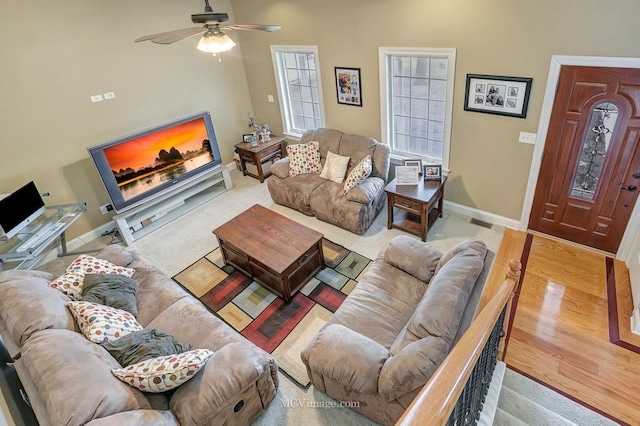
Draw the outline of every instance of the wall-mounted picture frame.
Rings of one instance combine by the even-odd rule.
[[[361,79],[360,78],[360,68],[336,67],[335,68],[337,99],[339,104],[349,105],[362,107]]]
[[[395,166],[396,181],[396,185],[417,185],[419,180],[419,171],[418,167],[414,166]]]
[[[465,111],[469,111],[509,116],[520,118],[526,118],[529,99],[533,78],[512,77],[474,74],[467,74],[464,109]]]
[[[422,176],[422,163],[421,159],[403,159],[402,161],[402,165],[405,166],[409,166],[418,167],[418,174]]]
[[[442,178],[442,166],[440,165],[433,165],[425,164],[423,167],[423,174],[424,180],[441,180]]]
[[[242,136],[243,142],[248,143],[250,143],[252,141],[252,137],[255,135],[252,133],[248,133],[250,134],[243,134]]]

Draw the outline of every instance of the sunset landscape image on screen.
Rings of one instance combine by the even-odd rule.
[[[197,119],[130,140],[105,149],[104,153],[122,194],[123,198],[127,200],[174,179],[215,160],[212,151],[204,119]]]

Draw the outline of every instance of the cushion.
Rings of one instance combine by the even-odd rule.
[[[367,155],[351,170],[345,182],[344,186],[344,190],[345,194],[355,187],[367,178],[371,173],[372,169],[372,165],[371,156]]]
[[[316,141],[311,141],[305,144],[296,144],[288,145],[286,149],[289,159],[289,176],[295,176],[303,174],[320,173],[320,162],[319,143]]]
[[[127,311],[137,317],[137,306],[136,299],[137,285],[136,281],[131,278],[121,275],[86,274],[84,278],[82,289],[82,300],[95,303],[100,304]]]
[[[77,332],[65,330],[45,330],[34,335],[23,348],[21,357],[16,362],[16,368],[20,375],[29,378],[37,392],[36,396],[46,404],[46,418],[40,420],[41,424],[60,425],[83,425],[95,418],[100,418],[124,411],[152,408],[142,392],[123,383],[114,377],[110,370],[120,367],[102,346],[90,342]]]
[[[100,343],[112,341],[143,328],[136,320],[132,314],[126,311],[90,302],[82,301],[72,301],[67,305],[75,319],[81,331],[89,341]]]
[[[144,361],[123,368],[111,370],[113,374],[122,381],[145,392],[157,393],[167,391],[176,388],[190,379],[205,365],[207,361],[213,354],[212,350],[204,349],[196,349],[182,353],[154,358]]]
[[[350,159],[349,157],[341,156],[330,151],[329,151],[326,158],[325,163],[320,176],[326,179],[331,180],[337,183],[342,183],[345,177],[346,172],[349,164]]]
[[[49,284],[51,287],[61,291],[74,300],[81,300],[82,296],[81,292],[84,278],[87,273],[107,274],[118,274],[130,277],[134,274],[135,270],[131,268],[128,268],[116,265],[103,259],[99,259],[88,255],[79,255],[66,270],[64,274]]]
[[[114,341],[106,342],[102,346],[124,367],[157,357],[175,354],[185,352],[192,348],[188,343],[178,342],[170,335],[154,328],[147,328],[130,333]]]
[[[351,201],[358,202],[362,204],[368,204],[374,201],[381,193],[384,197],[383,187],[384,189],[385,184],[384,180],[378,177],[372,177],[370,176],[348,191],[345,195],[346,200]]]
[[[384,251],[384,258],[385,262],[407,273],[424,282],[429,282],[434,274],[442,253],[428,244],[405,235],[401,235],[393,238],[387,245]]]
[[[441,268],[449,261],[457,255],[465,250],[470,249],[475,251],[479,253],[484,253],[486,256],[487,249],[486,244],[482,241],[476,238],[470,238],[472,239],[465,240],[457,244],[450,249],[445,253],[441,257],[436,267],[435,273],[438,273]]]
[[[271,164],[269,170],[272,174],[278,177],[283,179],[289,176],[289,166],[290,162],[288,157],[285,157]]]
[[[66,306],[71,300],[60,292],[49,287],[53,275],[38,271],[29,271],[12,270],[0,272],[0,312],[12,339],[17,345],[21,346],[33,335],[42,330],[49,329],[61,329],[76,330],[76,324]],[[15,352],[11,356],[18,356]]]

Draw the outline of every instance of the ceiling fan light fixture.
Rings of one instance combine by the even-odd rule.
[[[213,30],[207,31],[200,39],[197,46],[197,49],[204,52],[216,54],[227,51],[234,47],[236,44],[230,37],[218,29],[217,31]]]

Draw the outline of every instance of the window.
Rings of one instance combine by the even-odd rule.
[[[617,120],[619,111],[616,105],[608,102],[604,102],[596,105],[592,110],[581,148],[580,158],[574,173],[571,196],[587,200],[593,200],[598,182],[602,174],[603,168],[610,144],[611,137]]]
[[[454,77],[455,73],[455,49],[383,48],[379,48],[381,90],[382,132],[383,141],[390,145],[393,156],[402,158],[421,157],[427,162],[441,164],[444,169],[448,169]]]
[[[271,46],[272,55],[285,136],[297,139],[307,130],[324,127],[324,110],[323,112],[317,46]]]

